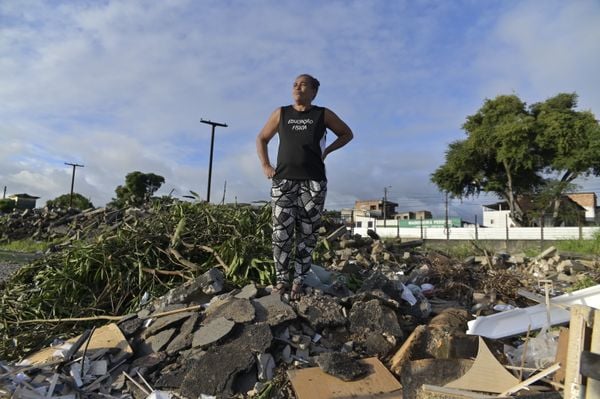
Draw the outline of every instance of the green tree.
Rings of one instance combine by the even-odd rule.
[[[52,200],[48,200],[45,205],[50,208],[68,208],[70,205],[71,198],[70,194],[64,194],[59,196]],[[94,208],[94,206],[89,199],[78,193],[73,193],[73,200],[72,207],[82,210]]]
[[[531,111],[536,120],[538,134],[536,138],[536,142],[543,154],[545,160],[546,173],[555,176],[556,184],[555,195],[552,201],[552,206],[554,225],[558,225],[563,221],[560,209],[562,203],[560,199],[564,192],[571,189],[573,180],[579,177],[592,175],[596,176],[600,175],[600,127],[592,111],[576,111],[577,101],[577,93],[561,93],[543,102],[531,105]]]
[[[535,148],[535,120],[528,112],[525,104],[516,95],[503,95],[491,100],[486,100],[482,108],[474,115],[468,116],[463,128],[467,135],[467,139],[453,142],[446,153],[446,163],[438,168],[432,175],[431,179],[442,191],[446,191],[454,197],[459,198],[474,196],[484,192],[491,192],[506,200],[509,206],[513,220],[521,225],[527,223],[526,217],[517,200],[518,196],[530,192],[543,181],[540,173],[541,158]]]
[[[516,199],[526,197],[543,197],[536,209],[536,213],[553,206],[554,225],[561,222],[559,209],[562,195],[573,187],[571,183],[576,177],[600,174],[600,128],[593,114],[588,111],[575,111],[577,95],[562,93],[545,101],[529,107],[515,95],[501,95],[492,100],[486,100],[480,110],[468,117],[463,127],[468,138],[451,143],[446,153],[446,162],[432,174],[431,179],[441,190],[449,192],[453,197],[462,198],[477,195],[482,192],[494,193],[508,202],[512,218],[519,225],[528,225],[537,221],[537,215],[525,213]]]
[[[141,205],[149,201],[153,194],[161,187],[165,180],[162,176],[151,173],[146,173],[135,171],[126,175],[125,181],[125,185],[119,185],[115,190],[116,196],[110,204],[117,207],[122,207],[128,205]]]
[[[15,201],[11,199],[0,199],[0,212],[8,213],[13,211],[15,207]]]

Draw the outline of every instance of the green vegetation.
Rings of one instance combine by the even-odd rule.
[[[559,250],[567,252],[573,252],[583,254],[600,255],[600,233],[596,232],[591,240],[568,240],[557,242],[556,246]]]
[[[467,117],[463,129],[467,135],[466,139],[456,141],[450,144],[446,153],[446,162],[433,173],[431,179],[439,188],[457,198],[472,197],[482,192],[493,193],[507,202],[511,213],[511,219],[523,226],[534,225],[542,213],[550,212],[556,226],[564,219],[565,210],[561,196],[573,188],[572,183],[577,177],[600,174],[600,125],[591,111],[576,111],[577,97],[576,93],[561,93],[553,97],[528,107],[517,95],[501,95],[492,100],[488,99],[476,113]],[[532,199],[527,210],[518,200],[527,196]],[[559,177],[557,179],[549,178],[550,175]]]
[[[0,243],[0,250],[7,251],[28,253],[43,252],[48,248],[48,243],[33,240],[29,239],[19,240],[12,241],[5,243]]]
[[[164,177],[151,173],[143,173],[138,171],[134,171],[126,175],[125,181],[125,185],[119,185],[115,190],[116,196],[109,205],[119,208],[129,205],[132,206],[139,206],[148,202],[152,196],[162,185],[165,181]]]
[[[271,211],[269,205],[261,208],[229,206],[216,206],[204,203],[155,203],[150,214],[121,225],[119,229],[106,231],[91,242],[75,242],[71,248],[46,256],[20,268],[0,293],[0,359],[14,359],[27,351],[44,345],[47,338],[65,334],[72,335],[91,325],[83,323],[43,323],[21,324],[25,320],[85,317],[103,315],[123,315],[136,309],[143,294],[147,291],[153,297],[161,296],[170,289],[203,273],[214,266],[222,269],[230,282],[241,285],[250,280],[265,284],[273,282],[274,268],[271,258]]]
[[[8,213],[13,211],[15,207],[15,201],[11,199],[0,199],[0,212]]]
[[[581,279],[572,285],[567,289],[567,292],[571,292],[594,286],[599,284],[599,282],[594,280],[592,277],[588,276],[584,276]]]
[[[52,200],[48,200],[46,204],[50,208],[59,208],[66,209],[70,207],[71,201],[71,194],[64,194]],[[86,198],[82,195],[78,193],[73,193],[73,198],[72,207],[81,210],[85,210],[94,207],[90,200]]]

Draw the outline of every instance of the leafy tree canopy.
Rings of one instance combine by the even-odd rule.
[[[521,208],[517,199],[522,195],[544,194],[544,203],[554,203],[556,216],[560,196],[571,186],[570,182],[579,176],[600,175],[600,127],[591,111],[576,111],[577,95],[561,93],[554,97],[529,107],[515,95],[501,95],[492,100],[487,99],[476,113],[467,117],[463,128],[468,138],[451,143],[446,153],[446,162],[432,174],[431,179],[439,188],[458,198],[474,196],[484,192],[493,193],[506,200],[509,205],[512,219],[522,225],[530,224],[532,215],[527,215]],[[549,195],[554,201],[547,200]]]
[[[115,190],[116,196],[110,204],[117,207],[122,207],[128,205],[141,205],[149,201],[152,196],[162,185],[165,181],[164,177],[151,173],[146,173],[135,171],[126,175],[125,181],[125,185],[119,185]]]
[[[50,208],[68,208],[70,205],[71,198],[70,194],[64,194],[59,196],[52,200],[48,200],[45,205]],[[73,200],[72,207],[82,210],[89,209],[94,207],[90,200],[78,193],[73,193]]]
[[[8,213],[13,211],[15,207],[15,201],[11,199],[0,199],[0,212]]]

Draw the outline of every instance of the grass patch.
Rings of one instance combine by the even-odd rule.
[[[589,276],[585,276],[579,280],[566,290],[567,292],[571,292],[594,286],[598,284],[598,282],[593,279],[593,278]]]
[[[560,250],[567,252],[571,252],[583,254],[600,255],[600,233],[596,232],[591,240],[567,240],[556,243],[556,247]]]
[[[453,258],[460,259],[464,259],[470,256],[479,255],[484,255],[484,249],[490,254],[494,254],[496,252],[492,249],[483,247],[480,244],[476,245],[471,241],[465,242],[464,241],[459,243],[441,244],[426,244],[423,246],[424,248],[440,252],[449,256]]]
[[[19,252],[30,253],[41,252],[45,251],[48,247],[48,243],[44,242],[41,242],[29,239],[25,239],[23,240],[16,240],[5,243],[0,244],[0,250],[4,251]]]

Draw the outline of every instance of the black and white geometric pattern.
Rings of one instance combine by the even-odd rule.
[[[294,284],[302,284],[305,275],[311,267],[312,254],[317,242],[318,230],[321,224],[321,217],[325,201],[327,189],[327,181],[274,179],[271,190],[272,206],[273,233],[272,238],[277,283],[289,283],[291,275]],[[289,265],[295,244],[293,268]]]

